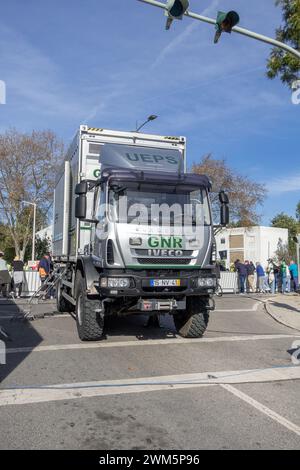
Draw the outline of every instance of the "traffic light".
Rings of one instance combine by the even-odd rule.
[[[179,19],[181,20],[184,14],[187,10],[189,6],[189,0],[168,0],[166,7],[165,15],[167,16],[166,29],[167,30],[169,29],[174,19]]]
[[[239,23],[240,19],[238,13],[234,11],[230,11],[227,13],[220,11],[219,11],[217,16],[216,25],[216,32],[214,40],[214,43],[217,43],[223,31],[224,32],[231,33],[233,27],[237,25]]]

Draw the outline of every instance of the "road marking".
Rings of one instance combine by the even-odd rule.
[[[221,387],[247,403],[281,425],[285,427],[289,430],[300,436],[300,427],[285,418],[272,410],[251,397],[231,385],[223,384]]]
[[[62,384],[20,387],[8,387],[0,391],[0,406],[11,405],[22,405],[26,404],[82,398],[115,395],[170,390],[208,386],[214,386],[226,383],[227,384],[248,383],[259,382],[282,381],[300,379],[300,366],[289,366],[285,367],[264,369],[227,371],[215,372],[206,372],[190,374],[183,374],[168,376],[162,376],[104,381],[85,382],[81,383]]]
[[[17,320],[15,321],[26,319],[27,314],[22,312],[18,312],[17,314],[3,315],[0,314],[0,320],[10,320],[15,318]],[[56,314],[48,313],[42,314],[36,313],[36,315],[46,315],[43,317],[36,317],[36,320],[46,319],[61,318],[72,318],[70,314]]]
[[[248,341],[283,339],[287,338],[292,339],[300,338],[300,334],[298,335],[276,334],[278,335],[255,335],[231,336],[206,338],[186,338],[176,337],[156,340],[152,339],[139,340],[119,341],[86,343],[64,344],[49,345],[32,347],[6,348],[6,354],[12,354],[55,351],[66,350],[114,348],[116,347],[147,346],[183,344],[193,344],[212,343],[225,342]]]
[[[258,310],[259,306],[261,306],[261,302],[258,302],[254,304],[252,308],[246,309],[220,309],[216,308],[215,312],[223,312],[228,313],[235,312],[233,313],[246,312],[253,312]]]

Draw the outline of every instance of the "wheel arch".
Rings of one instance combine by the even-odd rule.
[[[98,292],[96,288],[95,287],[95,283],[99,283],[99,272],[96,267],[95,267],[91,258],[91,257],[87,256],[83,256],[79,258],[78,257],[76,264],[76,272],[79,271],[81,272],[85,285],[88,294],[98,294]]]

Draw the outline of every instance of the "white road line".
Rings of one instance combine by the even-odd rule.
[[[254,304],[252,308],[246,309],[221,309],[215,308],[217,309],[213,312],[219,312],[224,313],[222,312],[228,313],[235,312],[233,313],[246,312],[253,312],[258,310],[259,306],[263,305],[260,303],[262,302],[258,302]]]
[[[45,313],[45,317],[36,318],[36,320],[46,319],[63,318],[72,318],[70,314],[53,314]],[[24,316],[22,312],[20,312],[15,315],[16,314],[5,315],[1,315],[0,313],[0,320],[10,320],[14,318],[16,318],[16,320],[23,320],[23,316],[25,319],[25,314]],[[38,314],[41,315],[43,314]]]
[[[176,337],[163,339],[159,339],[119,341],[86,343],[64,344],[49,345],[32,347],[6,348],[6,353],[11,354],[54,351],[67,350],[98,349],[106,348],[147,346],[183,344],[183,345],[190,344],[215,343],[224,342],[249,341],[283,339],[287,338],[292,339],[300,338],[300,334],[296,335],[276,334],[278,335],[254,335],[232,336],[204,338],[186,338]]]
[[[300,436],[300,427],[285,418],[272,410],[251,397],[231,385],[225,384],[220,386],[256,409],[269,417],[278,423],[299,436]]]
[[[0,406],[13,405],[19,405],[73,399],[104,396],[158,391],[171,390],[209,386],[214,386],[226,383],[245,383],[278,381],[282,381],[300,379],[300,367],[296,366],[289,366],[276,369],[272,368],[266,369],[225,371],[217,372],[209,372],[189,374],[182,374],[170,376],[162,376],[105,381],[99,381],[79,383],[62,384],[14,388],[9,388],[0,390]]]

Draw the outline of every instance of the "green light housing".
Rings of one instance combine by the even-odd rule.
[[[227,13],[220,11],[219,11],[217,16],[216,25],[216,32],[214,40],[214,43],[217,43],[223,31],[224,32],[231,33],[233,27],[237,25],[239,23],[240,19],[238,13],[234,11],[230,11]]]

